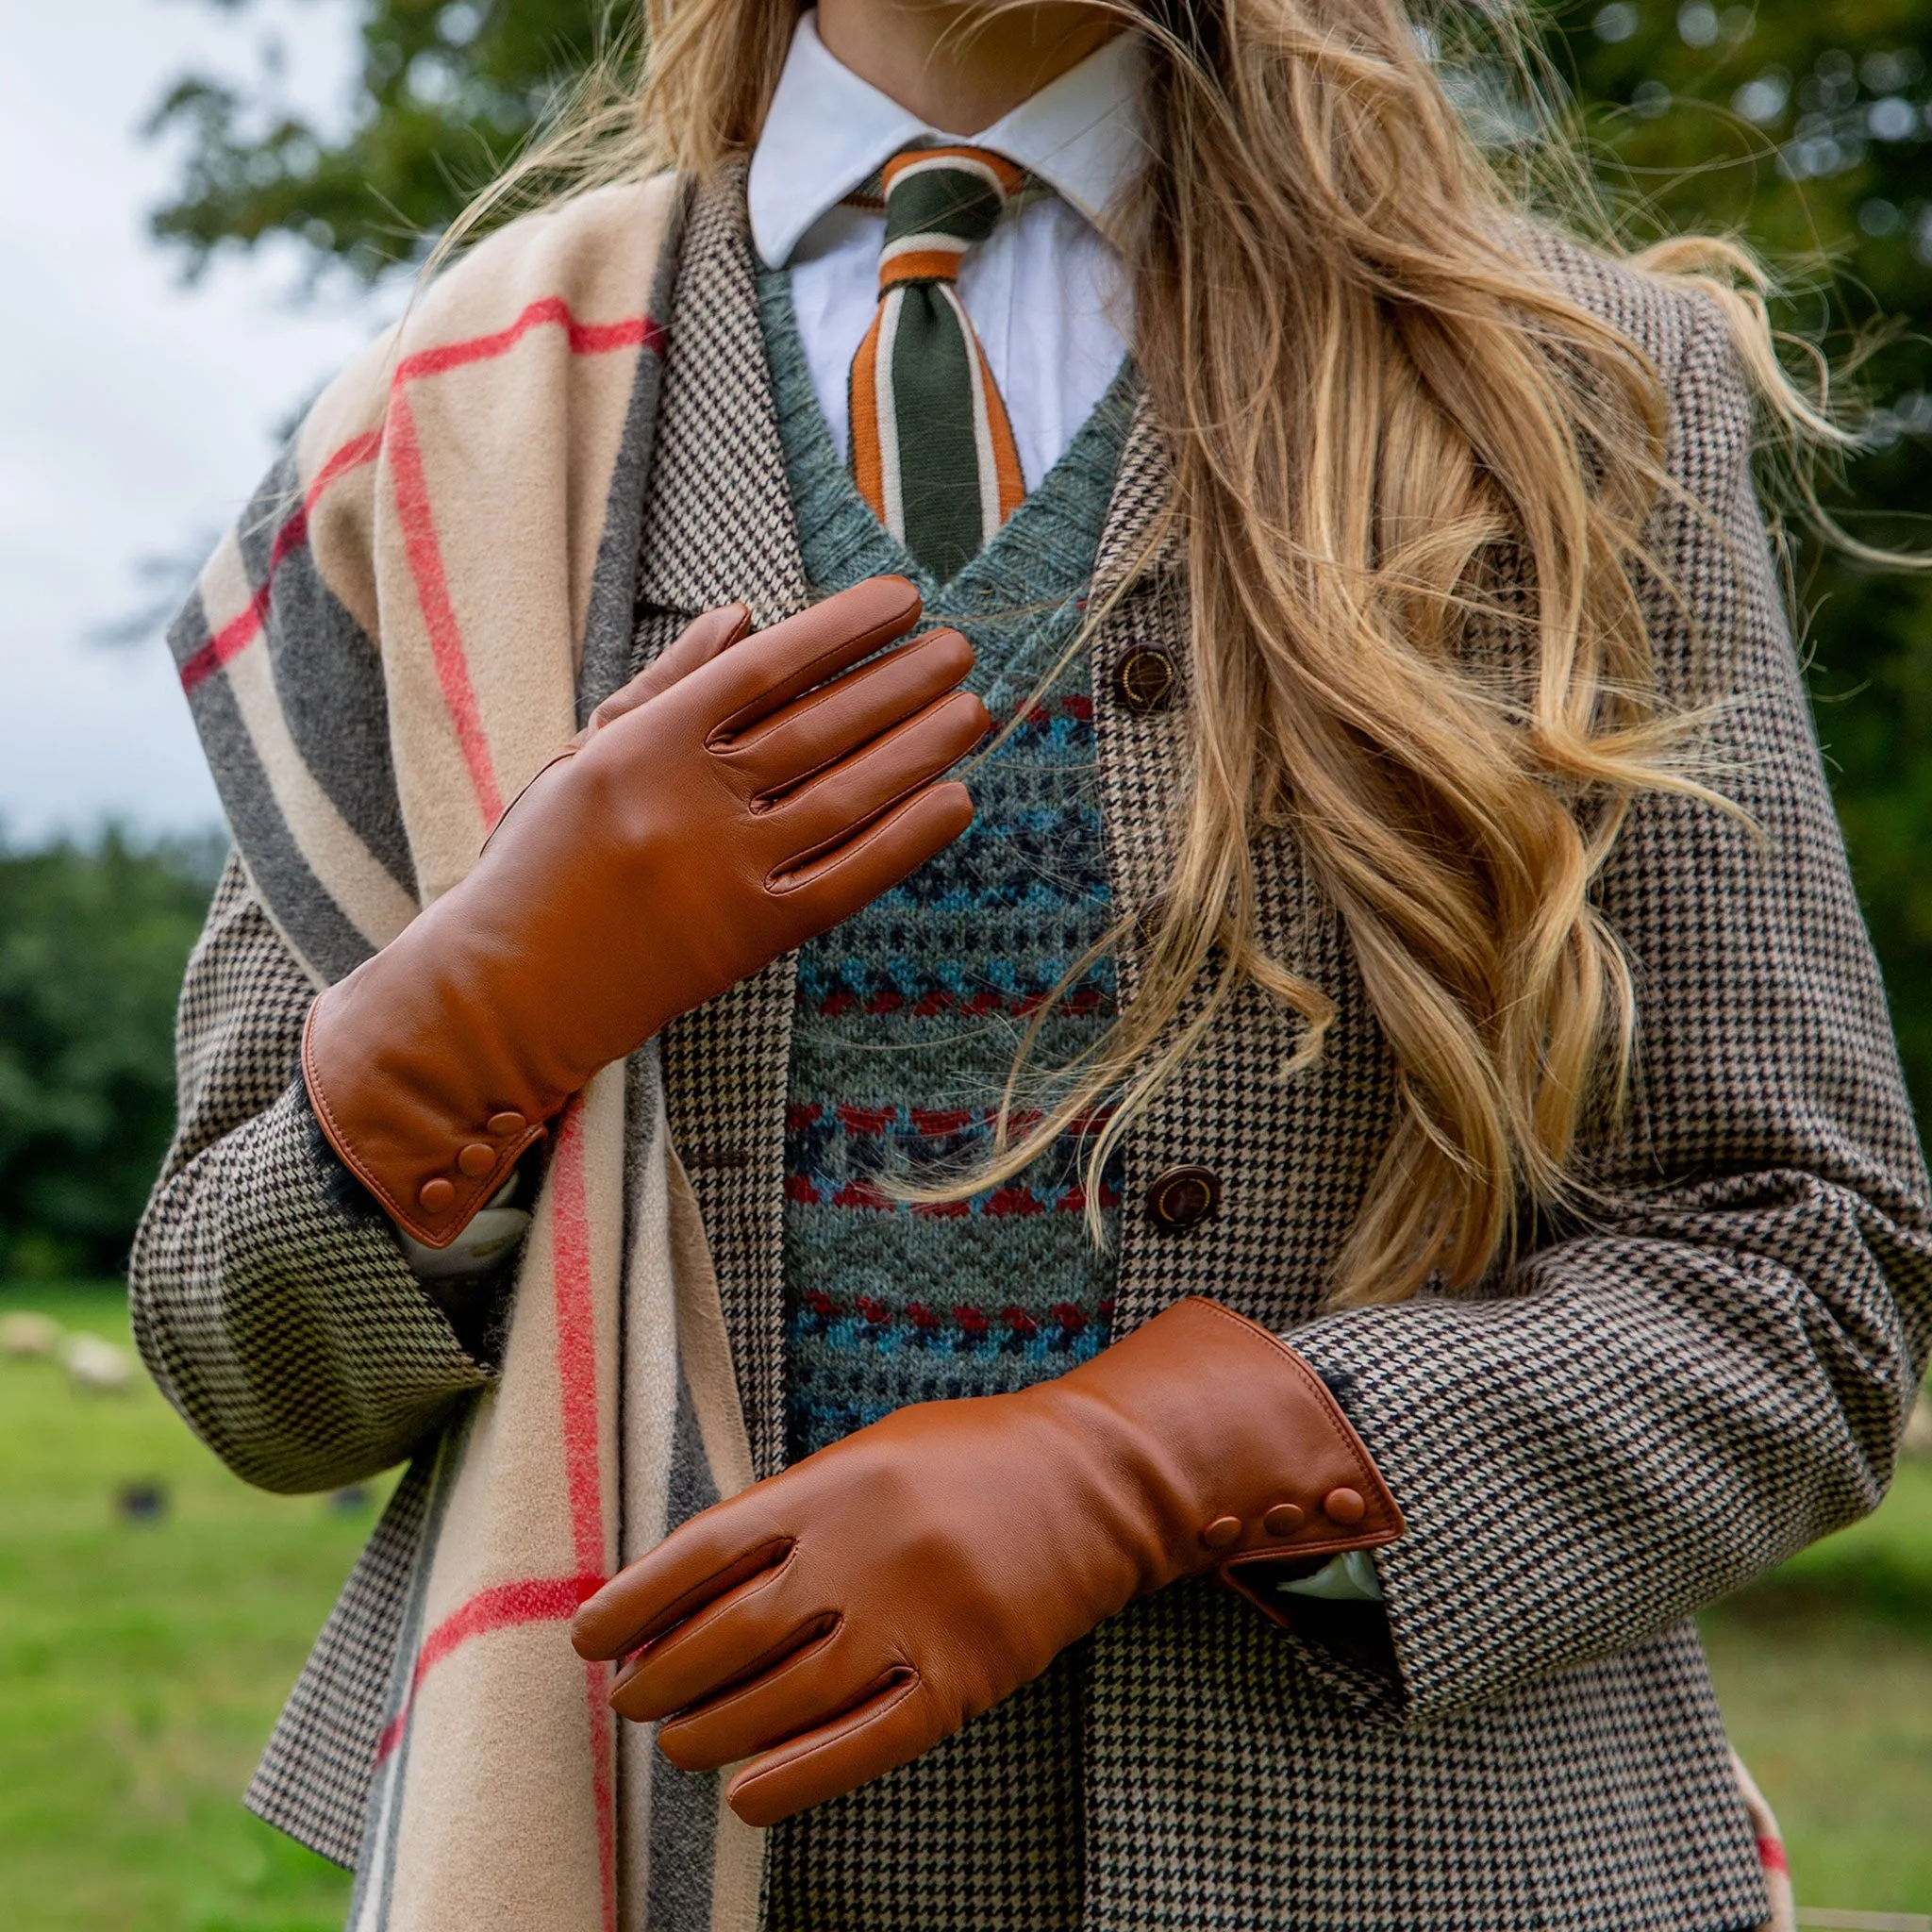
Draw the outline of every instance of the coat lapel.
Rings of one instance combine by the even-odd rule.
[[[658,446],[644,511],[639,585],[638,654],[655,656],[693,614],[734,601],[745,601],[760,627],[800,609],[809,601],[765,358],[743,188],[742,162],[695,188],[671,316]],[[661,1043],[670,1124],[709,1236],[756,1470],[762,1477],[781,1467],[784,1455],[782,1260],[783,1136],[796,958],[789,955],[667,1029]]]
[[[735,601],[747,602],[760,628],[805,607],[808,591],[784,464],[758,312],[755,267],[744,197],[745,164],[738,159],[695,188],[671,315],[654,475],[645,508],[639,585],[640,607],[689,616]]]

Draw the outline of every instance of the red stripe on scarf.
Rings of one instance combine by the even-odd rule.
[[[399,1741],[416,1696],[428,1672],[469,1640],[498,1630],[572,1618],[579,1606],[600,1588],[605,1579],[600,1574],[544,1579],[531,1579],[492,1587],[477,1593],[437,1625],[422,1646],[403,1708],[383,1729],[377,1746],[377,1762],[387,1759]]]
[[[604,1562],[605,1543],[599,1444],[596,1344],[592,1318],[588,1207],[586,1197],[581,1099],[573,1101],[560,1121],[553,1161],[553,1247],[557,1337],[565,1469],[575,1557],[580,1574],[598,1571]]]
[[[404,545],[441,689],[468,769],[486,829],[493,827],[502,813],[502,802],[441,554],[421,449],[406,391],[400,381],[393,388],[384,434]]]
[[[350,440],[331,455],[298,506],[275,533],[263,583],[258,588],[247,608],[183,662],[178,674],[184,691],[191,693],[209,675],[231,661],[262,629],[272,599],[275,576],[286,557],[308,541],[308,518],[324,491],[345,474],[373,460],[380,450],[381,433],[373,431]]]
[[[1759,1837],[1756,1841],[1761,1867],[1765,1871],[1777,1873],[1789,1876],[1789,1866],[1786,1853],[1780,1840],[1770,1837]]]
[[[411,419],[409,426],[418,509],[413,525],[400,475],[396,491],[404,523],[406,549],[425,611],[440,677],[488,826],[501,815],[501,801],[482,735],[434,532]],[[391,382],[391,421],[408,382],[505,355],[535,327],[562,326],[573,355],[598,355],[636,346],[661,357],[667,333],[663,325],[645,315],[606,324],[580,324],[560,297],[532,302],[507,329],[417,353],[401,360]],[[282,558],[307,540],[308,515],[323,491],[347,470],[374,458],[382,445],[381,432],[370,432],[346,443],[329,458],[296,513],[278,530],[265,579],[242,612],[185,660],[179,673],[184,691],[190,692],[245,648],[261,632],[272,599],[275,572]]]
[[[581,1574],[598,1574],[606,1557],[599,1442],[596,1343],[591,1285],[589,1223],[583,1159],[582,1101],[572,1102],[560,1124],[553,1164],[553,1266],[564,1457],[575,1557]],[[586,1660],[586,1691],[606,1932],[617,1932],[612,1717],[608,1703],[608,1663]]]
[[[613,1718],[608,1704],[608,1682],[612,1667],[608,1662],[587,1661],[585,1665],[588,1711],[592,1761],[593,1793],[598,1838],[604,1932],[617,1932],[618,1920],[615,1862]]]
[[[628,317],[610,324],[595,325],[577,322],[563,298],[551,296],[529,304],[509,326],[484,336],[417,352],[400,362],[394,379],[397,383],[441,374],[505,354],[534,328],[552,325],[565,328],[572,354],[603,354],[636,345],[661,354],[664,326],[646,316]]]

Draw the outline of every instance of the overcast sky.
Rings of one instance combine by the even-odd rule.
[[[325,111],[340,112],[351,69],[347,6],[341,0],[266,0],[232,14],[197,0],[0,1],[0,834],[19,845],[64,829],[86,833],[112,814],[152,830],[194,830],[218,822],[218,808],[160,636],[114,649],[90,639],[154,600],[141,562],[195,550],[230,520],[274,454],[274,428],[380,325],[382,314],[343,293],[300,307],[289,299],[301,279],[293,253],[223,265],[192,291],[179,286],[177,262],[146,240],[143,216],[170,184],[177,154],[142,138],[138,129],[163,87],[186,69],[249,76],[269,32],[284,38],[288,93]]]

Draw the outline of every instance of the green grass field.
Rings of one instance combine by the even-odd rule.
[[[0,1924],[9,1932],[333,1932],[346,1908],[347,1879],[243,1813],[236,1801],[280,1701],[372,1521],[376,1503],[263,1497],[232,1479],[197,1445],[144,1380],[126,1395],[80,1395],[54,1362],[0,1360]],[[1932,1912],[1932,1462],[1908,1463],[1884,1509],[1706,1621],[1714,1667],[1734,1738],[1783,1817],[1803,1905],[1865,1911]],[[26,1307],[125,1343],[126,1321],[113,1289],[0,1290],[0,1313]],[[161,1486],[168,1507],[155,1521],[128,1520],[116,1502],[128,1484]]]

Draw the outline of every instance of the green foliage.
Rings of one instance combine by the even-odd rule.
[[[1932,314],[1932,98],[1924,49],[1932,48],[1932,0],[1817,0],[1809,6],[1715,7],[1707,0],[1593,0],[1563,16],[1556,63],[1573,74],[1609,176],[1643,195],[1664,226],[1740,232],[1782,268],[1789,291],[1778,319],[1843,356],[1862,330],[1876,342],[1855,377],[1867,407],[1866,451],[1828,504],[1846,528],[1867,543],[1932,548],[1923,507],[1932,504],[1932,347],[1919,332]],[[1811,683],[1841,823],[1887,977],[1904,1057],[1923,1119],[1932,1118],[1932,576],[1877,573],[1805,538],[1791,559],[1808,630]]]
[[[0,1265],[21,1273],[119,1269],[171,1129],[174,1099],[172,1019],[184,964],[208,899],[213,854],[204,845],[139,846],[111,830],[92,849],[63,842],[31,853],[0,852]]]
[[[346,130],[332,135],[225,85],[193,75],[177,80],[156,108],[150,128],[186,130],[192,143],[180,192],[152,221],[156,235],[182,245],[192,267],[227,243],[252,246],[266,236],[288,233],[367,280],[396,260],[412,258],[543,119],[561,85],[583,68],[599,43],[604,0],[353,0],[360,24],[361,65],[357,104]],[[213,0],[233,10],[250,0]]]

